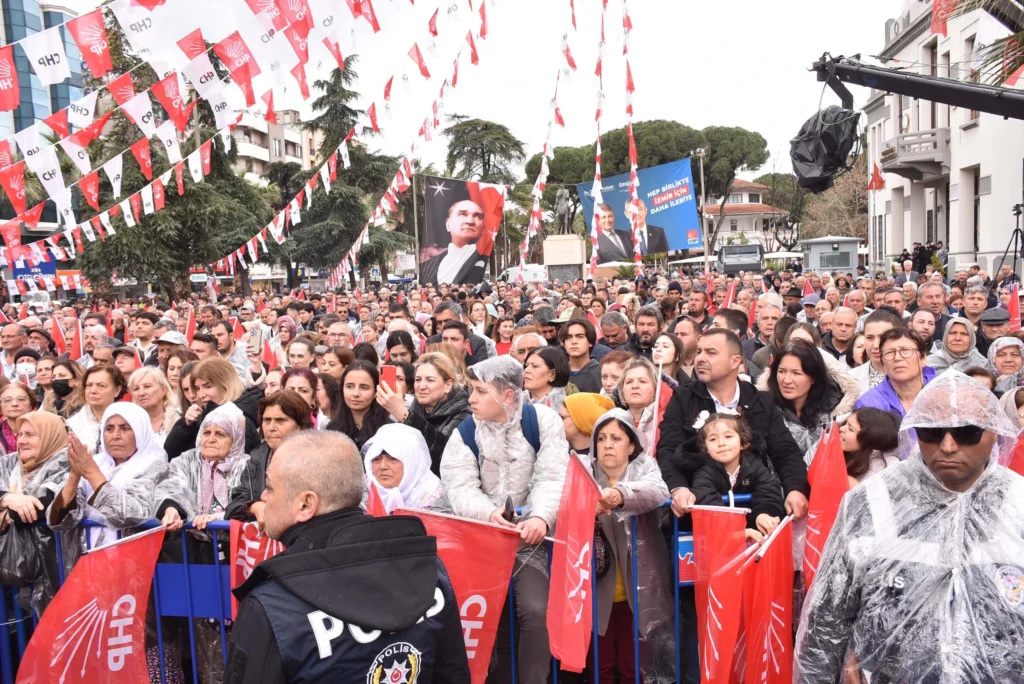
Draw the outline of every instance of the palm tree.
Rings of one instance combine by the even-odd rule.
[[[997,86],[1002,86],[1014,76],[1021,77],[1020,71],[1024,66],[1024,30],[997,41],[976,51],[975,65],[966,67],[977,72],[977,80]],[[1024,27],[1024,11],[1019,3],[1012,3],[1001,0],[935,0],[934,12],[949,12],[951,17],[961,16],[977,10],[984,10],[1008,26]],[[961,73],[966,69],[962,66]],[[951,13],[949,8],[955,8]]]

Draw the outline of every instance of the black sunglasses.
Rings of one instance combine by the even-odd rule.
[[[959,445],[966,446],[972,446],[977,445],[980,441],[984,432],[983,428],[976,426],[962,426],[953,428],[949,427],[926,428],[922,427],[916,428],[917,436],[920,442],[928,444],[938,444],[943,440],[947,431]]]

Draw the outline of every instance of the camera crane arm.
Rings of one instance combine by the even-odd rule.
[[[844,84],[850,83],[889,93],[893,93],[1010,118],[1024,120],[1024,91],[1001,87],[966,82],[863,64],[855,58],[834,57],[826,53],[810,69],[817,73],[818,82],[826,82],[841,99],[843,108],[854,109],[853,96]]]

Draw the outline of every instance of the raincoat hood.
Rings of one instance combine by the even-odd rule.
[[[602,426],[614,420],[620,424],[630,438],[638,447],[630,457],[629,462],[633,461],[641,455],[646,445],[643,437],[634,425],[632,416],[627,410],[616,408],[605,413],[595,422],[591,436],[590,453],[593,459],[597,459],[597,438]]]
[[[413,428],[403,424],[392,424],[381,427],[365,446],[364,467],[368,483],[375,485],[389,514],[398,508],[422,508],[434,498],[434,494],[441,485],[440,479],[431,471],[431,459],[428,447],[421,433]],[[397,487],[386,488],[373,476],[372,461],[383,453],[403,463],[403,478]]]

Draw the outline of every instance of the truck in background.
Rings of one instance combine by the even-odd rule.
[[[763,264],[764,248],[758,243],[743,245],[726,245],[719,248],[717,256],[719,272],[731,275],[737,274],[741,271],[747,272],[752,271],[759,272],[763,270]]]

